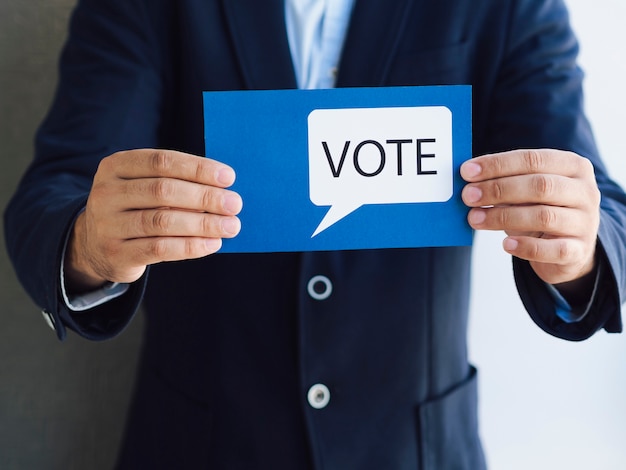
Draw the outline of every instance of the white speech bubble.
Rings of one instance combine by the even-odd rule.
[[[312,238],[365,204],[386,204],[444,202],[450,199],[453,193],[452,117],[451,110],[443,106],[424,107],[355,108],[341,109],[316,109],[308,117],[309,176],[310,198],[316,206],[331,206],[329,210],[313,234]]]

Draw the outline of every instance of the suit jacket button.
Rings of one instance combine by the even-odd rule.
[[[309,404],[312,408],[319,409],[325,408],[328,404],[330,400],[330,392],[327,386],[319,383],[314,385],[309,389],[307,397]]]
[[[307,285],[307,290],[309,294],[313,299],[320,300],[325,300],[331,295],[333,287],[331,282],[328,277],[321,275],[316,275],[310,279]]]

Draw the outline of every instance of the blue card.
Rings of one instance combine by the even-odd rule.
[[[238,177],[232,188],[242,196],[244,204],[241,214],[242,230],[236,238],[224,240],[221,252],[275,252],[471,245],[472,231],[466,220],[468,210],[461,200],[460,193],[464,183],[458,174],[461,163],[471,157],[471,86],[452,86],[250,91],[204,92],[204,109],[206,156],[231,165]]]

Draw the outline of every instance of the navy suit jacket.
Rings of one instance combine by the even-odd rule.
[[[119,465],[123,468],[166,468],[481,469],[484,465],[476,424],[476,372],[467,362],[466,339],[471,251],[469,247],[308,253],[216,255],[200,260],[156,265],[122,297],[87,312],[70,313],[60,295],[59,276],[63,247],[76,214],[83,209],[99,160],[117,150],[147,147],[170,148],[203,155],[202,90],[294,88],[295,82],[280,0],[82,0],[75,11],[60,70],[60,83],[54,104],[37,137],[36,156],[6,213],[7,244],[19,277],[35,301],[47,312],[62,340],[68,327],[88,339],[101,340],[121,332],[143,300],[147,319],[142,362]],[[488,0],[477,2],[454,0],[358,0],[354,10],[340,64],[337,87],[460,84],[473,85],[473,143],[475,155],[512,149],[549,147],[574,151],[592,160],[603,195],[598,251],[602,267],[592,301],[582,321],[569,324],[556,317],[552,298],[525,262],[514,260],[514,271],[522,299],[534,321],[550,334],[572,340],[583,340],[599,329],[621,331],[620,304],[626,290],[626,196],[607,176],[583,113],[582,74],[576,65],[577,45],[561,0]],[[307,294],[307,284],[314,275],[325,275],[334,286],[330,297],[321,301]],[[316,382],[327,385],[331,398],[326,408],[314,409],[307,401],[307,391]]]

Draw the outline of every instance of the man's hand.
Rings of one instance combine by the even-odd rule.
[[[544,282],[560,285],[565,291],[571,282],[587,277],[594,271],[596,239],[598,232],[600,195],[590,161],[574,153],[554,150],[518,150],[509,152],[478,157],[464,163],[461,168],[461,175],[468,183],[462,193],[463,200],[471,209],[468,215],[469,224],[476,230],[504,230],[508,236],[503,243],[504,250],[513,255],[529,261],[533,269]]]
[[[73,291],[92,289],[107,281],[120,282],[132,282],[140,278],[148,265],[160,262],[198,258],[214,253],[221,247],[221,239],[233,237],[240,231],[240,222],[236,216],[242,208],[242,200],[238,194],[226,189],[235,181],[235,173],[230,167],[212,160],[178,152],[146,149],[116,153],[102,160],[95,176],[85,211],[78,217],[69,240],[65,263],[66,285]]]

